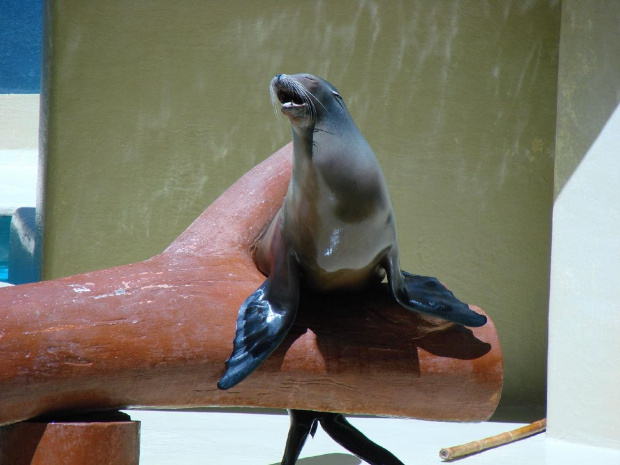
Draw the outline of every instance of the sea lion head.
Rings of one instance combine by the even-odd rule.
[[[335,87],[323,79],[307,73],[292,75],[278,74],[271,80],[270,87],[271,98],[275,108],[279,108],[290,120],[293,126],[299,129],[313,129],[318,122],[327,115],[332,115],[344,111],[348,113],[341,96]]]

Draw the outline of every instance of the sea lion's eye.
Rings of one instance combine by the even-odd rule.
[[[336,91],[332,91],[332,93],[336,98],[341,99],[342,99],[341,95]]]

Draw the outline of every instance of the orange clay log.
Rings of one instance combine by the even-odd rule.
[[[467,421],[488,419],[498,404],[502,382],[502,354],[493,322],[472,331],[416,316],[395,305],[390,295],[379,292],[343,297],[302,296],[298,320],[283,344],[254,374],[233,389],[221,392],[216,386],[232,348],[238,310],[244,299],[266,279],[254,266],[250,251],[256,238],[277,211],[286,192],[291,169],[291,148],[289,144],[245,175],[208,208],[167,250],[147,261],[49,281],[0,289],[0,425],[55,412],[132,407],[177,408],[212,406],[242,406],[303,409]]]

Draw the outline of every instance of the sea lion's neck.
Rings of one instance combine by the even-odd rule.
[[[314,141],[314,126],[309,126],[304,128],[293,127],[292,135],[293,145],[293,175],[303,175],[312,162]]]
[[[298,128],[293,128],[293,161],[291,180],[286,200],[287,206],[290,210],[288,212],[288,216],[296,216],[299,210],[309,212],[308,208],[313,209],[310,205],[316,203],[321,195],[318,184],[318,175],[314,161],[315,153],[314,134],[314,130],[301,130]]]

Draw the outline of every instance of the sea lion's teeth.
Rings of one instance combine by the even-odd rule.
[[[307,105],[304,103],[296,103],[293,101],[288,101],[290,102],[286,102],[282,103],[282,108],[297,108],[304,107]]]

